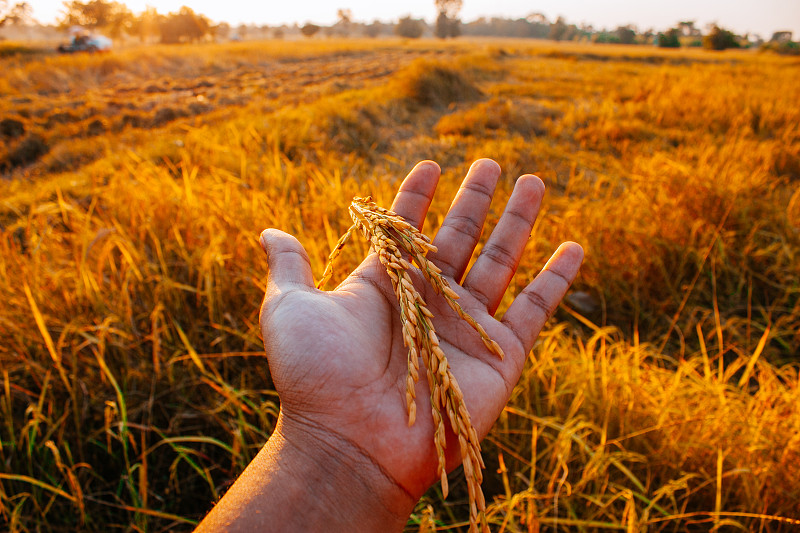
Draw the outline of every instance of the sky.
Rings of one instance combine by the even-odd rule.
[[[694,20],[697,27],[703,29],[705,25],[714,22],[739,34],[756,33],[768,39],[774,31],[783,30],[793,31],[795,40],[800,39],[800,0],[571,0],[464,0],[460,19],[468,21],[484,16],[519,18],[535,12],[543,13],[550,21],[561,15],[570,23],[586,23],[598,28],[613,29],[620,25],[633,24],[642,29],[666,30],[680,21]],[[433,0],[406,0],[395,2],[376,0],[316,0],[264,1],[257,3],[246,0],[123,0],[134,13],[140,13],[149,4],[162,13],[177,11],[184,4],[215,22],[275,25],[311,22],[328,26],[336,21],[338,9],[350,9],[354,20],[368,22],[373,20],[392,21],[407,15],[434,22],[436,14]],[[43,23],[53,23],[61,16],[64,0],[28,0],[32,6],[34,18]]]

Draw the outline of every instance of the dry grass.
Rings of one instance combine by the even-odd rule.
[[[427,223],[438,227],[468,165],[477,157],[495,157],[504,170],[495,201],[502,206],[520,172],[536,172],[548,185],[548,196],[501,313],[559,241],[581,241],[587,257],[571,298],[556,314],[535,348],[506,411],[484,442],[486,517],[493,531],[676,531],[717,530],[793,531],[800,516],[800,426],[797,355],[800,351],[800,115],[796,60],[742,52],[664,51],[632,47],[590,47],[514,42],[381,44],[319,42],[293,53],[285,43],[143,48],[109,56],[21,56],[2,59],[0,110],[25,128],[0,140],[0,299],[0,522],[10,531],[189,530],[269,437],[279,406],[262,355],[257,316],[265,274],[256,237],[265,226],[277,227],[299,236],[318,274],[349,223],[341,217],[353,197],[371,195],[380,206],[389,204],[402,175],[421,158],[436,159],[445,168]],[[459,530],[469,523],[468,487],[454,474],[447,503],[435,487],[421,500],[407,528]],[[394,90],[457,78],[462,88],[440,104]],[[341,252],[332,280],[337,281],[363,257],[367,246],[356,239]],[[37,135],[47,152],[9,166],[9,155]],[[451,73],[434,78],[412,61],[419,58]],[[499,208],[489,213],[490,227],[500,216]]]

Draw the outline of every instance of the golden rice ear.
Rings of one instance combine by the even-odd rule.
[[[406,253],[417,264],[424,278],[438,294],[442,295],[452,309],[478,333],[487,349],[501,358],[503,353],[499,346],[485,331],[456,301],[459,297],[442,275],[440,269],[425,257],[429,251],[437,251],[429,238],[394,212],[377,206],[370,198],[355,197],[349,209],[354,224],[339,241],[332,252],[318,287],[322,288],[333,273],[332,263],[339,254],[355,228],[360,230],[386,270],[398,301],[404,345],[408,348],[406,387],[406,406],[409,427],[416,422],[416,385],[419,379],[419,358],[423,361],[430,392],[433,438],[437,454],[437,472],[445,499],[449,492],[446,468],[446,422],[457,436],[469,494],[470,518],[470,532],[489,532],[485,512],[485,500],[481,488],[483,463],[479,442],[461,391],[444,352],[441,348],[432,320],[434,316],[413,283],[409,271],[413,266],[402,254]]]
[[[339,240],[329,256],[327,264],[322,276],[316,288],[322,290],[333,274],[333,265],[335,260],[340,254],[350,237],[355,227],[353,224]]]

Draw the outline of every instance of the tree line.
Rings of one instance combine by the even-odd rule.
[[[792,32],[775,32],[767,43],[758,36],[740,35],[714,24],[707,26],[705,33],[696,27],[694,21],[682,21],[662,33],[649,29],[642,31],[631,25],[619,26],[613,29],[597,29],[590,25],[569,23],[561,16],[552,21],[540,13],[533,13],[523,18],[484,17],[465,23],[458,18],[464,0],[433,0],[438,14],[434,24],[430,25],[423,20],[406,16],[395,23],[376,21],[369,23],[356,22],[350,9],[339,9],[336,23],[329,26],[321,26],[310,22],[303,25],[273,27],[240,25],[236,29],[224,22],[216,24],[185,6],[173,13],[161,14],[153,6],[136,15],[122,3],[111,0],[64,1],[64,14],[58,25],[64,29],[75,26],[107,32],[112,37],[127,36],[138,38],[143,42],[159,41],[165,43],[193,42],[207,38],[281,38],[294,34],[312,38],[319,34],[329,37],[363,36],[373,38],[385,35],[393,35],[413,39],[428,35],[446,39],[463,35],[544,39],[615,44],[650,44],[665,48],[688,46],[703,47],[712,50],[758,46],[784,53],[800,54],[800,46],[792,40]],[[11,5],[8,0],[0,0],[0,25],[22,23],[30,19],[31,7],[26,1]]]
[[[109,33],[110,37],[118,37],[124,34],[139,38],[143,41],[157,39],[164,43],[194,42],[213,34],[218,25],[213,24],[206,16],[195,13],[191,8],[184,6],[177,11],[162,15],[154,7],[149,7],[136,16],[123,3],[106,0],[91,0],[87,2],[72,0],[64,3],[64,15],[59,22],[60,27],[65,28],[76,26],[92,29],[101,29]]]
[[[226,24],[214,24],[206,17],[185,6],[174,12],[166,14],[158,13],[155,8],[150,7],[136,16],[125,4],[109,0],[90,0],[86,2],[73,0],[64,2],[64,13],[57,25],[62,29],[77,27],[93,30],[101,30],[113,37],[125,35],[141,38],[143,41],[155,39],[165,43],[193,42],[215,33],[217,29],[224,28]],[[20,2],[12,5],[8,0],[0,0],[0,26],[29,24],[32,20],[32,8],[29,2]]]

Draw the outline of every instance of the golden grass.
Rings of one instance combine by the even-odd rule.
[[[559,309],[535,348],[508,407],[483,445],[487,518],[493,531],[583,530],[684,531],[734,528],[792,532],[800,518],[800,428],[797,355],[800,351],[800,135],[796,60],[746,52],[661,51],[648,48],[562,45],[501,41],[411,44],[319,41],[290,52],[288,43],[139,48],[107,56],[37,56],[2,58],[2,114],[23,123],[25,134],[0,141],[0,160],[37,135],[48,151],[4,172],[0,187],[0,515],[8,530],[186,530],[203,515],[258,450],[273,429],[279,405],[265,364],[257,319],[265,273],[256,237],[268,225],[298,236],[318,273],[349,223],[342,215],[353,196],[370,196],[388,206],[401,177],[421,158],[436,159],[445,168],[427,223],[437,228],[471,160],[494,156],[504,170],[495,203],[504,204],[519,173],[537,172],[549,193],[501,313],[562,239],[581,241],[587,257],[575,287],[591,305],[571,299]],[[461,529],[469,524],[468,490],[461,477],[452,476],[448,503],[432,488],[410,518],[408,530]],[[428,102],[396,87],[434,87],[450,78],[477,91],[451,92],[446,102]],[[364,256],[366,245],[356,239],[340,253],[335,283]],[[432,63],[450,74],[429,77]],[[489,227],[501,216],[497,207],[489,213]]]

